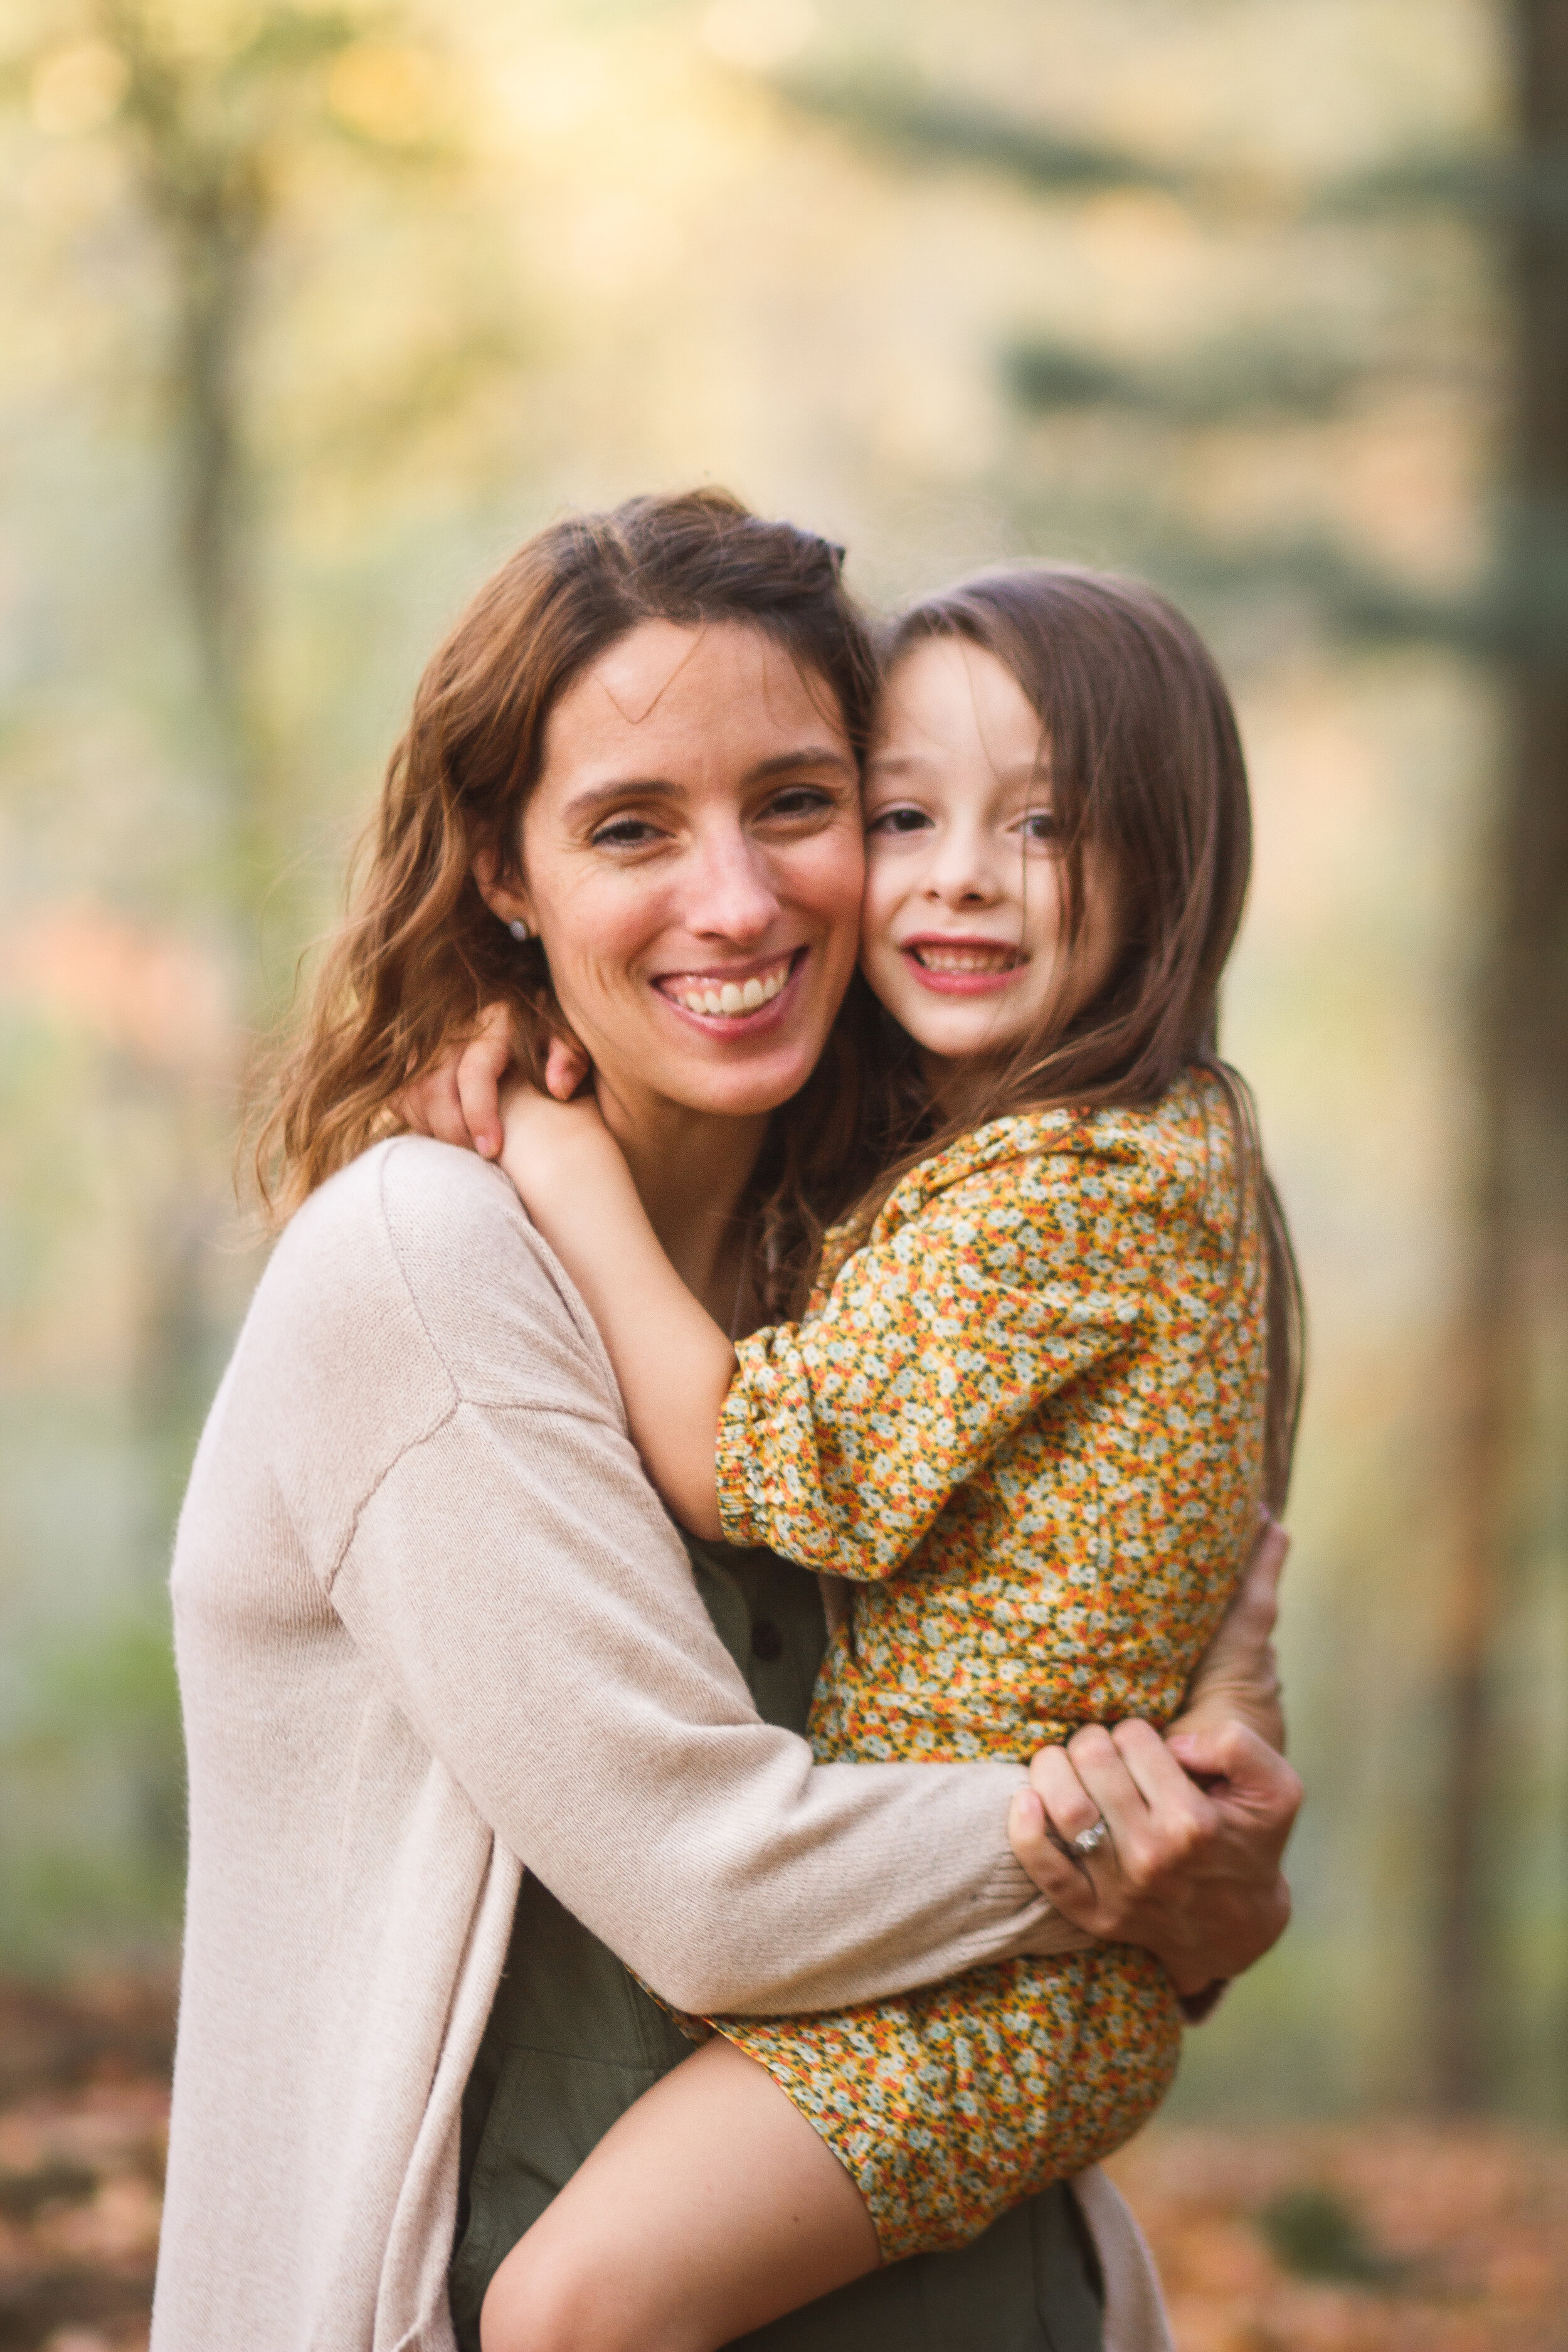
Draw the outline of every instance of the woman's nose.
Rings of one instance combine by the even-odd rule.
[[[693,876],[687,921],[692,932],[749,944],[763,935],[779,912],[780,900],[764,856],[741,833],[709,840],[700,846]]]

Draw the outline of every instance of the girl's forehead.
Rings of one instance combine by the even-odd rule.
[[[983,756],[994,766],[1037,765],[1042,751],[1042,721],[1016,677],[995,654],[966,638],[945,635],[921,639],[897,656],[886,677],[879,704],[870,760],[872,768],[896,759],[933,760]]]

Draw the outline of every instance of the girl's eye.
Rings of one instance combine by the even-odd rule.
[[[870,835],[907,835],[928,827],[931,821],[926,812],[914,806],[903,805],[881,811],[868,824],[868,831]]]
[[[1054,813],[1048,810],[1029,811],[1022,821],[1021,828],[1026,841],[1033,845],[1055,846],[1060,840],[1060,829]]]

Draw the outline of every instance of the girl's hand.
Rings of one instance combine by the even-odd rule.
[[[624,1176],[625,1162],[591,1093],[576,1099],[556,1097],[515,1076],[507,1083],[499,1100],[503,1139],[500,1160],[530,1213],[554,1244],[553,1218],[563,1188],[592,1182],[600,1171]]]
[[[1065,1747],[1040,1750],[1030,1764],[1030,1788],[1015,1799],[1008,1828],[1015,1853],[1036,1885],[1069,1920],[1100,1939],[1136,1943],[1156,1953],[1184,1996],[1197,1996],[1245,1969],[1272,1947],[1289,1921],[1291,1897],[1279,1862],[1303,1794],[1292,1768],[1245,1724],[1235,1719],[1185,1733],[1180,1758],[1148,1723],[1084,1727]],[[1087,1853],[1061,1849],[1103,1824],[1103,1832]]]
[[[475,1033],[466,1043],[447,1048],[437,1063],[394,1098],[393,1108],[408,1129],[495,1159],[502,1150],[501,1084],[519,1055],[511,1006],[502,1001],[485,1007]],[[554,1035],[551,1040],[544,1075],[547,1092],[562,1102],[572,1097],[589,1072],[588,1058],[575,1043]]]

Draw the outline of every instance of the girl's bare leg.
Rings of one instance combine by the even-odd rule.
[[[480,2317],[482,2352],[710,2352],[877,2267],[880,2258],[870,2216],[849,2173],[763,2068],[717,2037],[660,2080],[620,2118],[494,2274]]]

